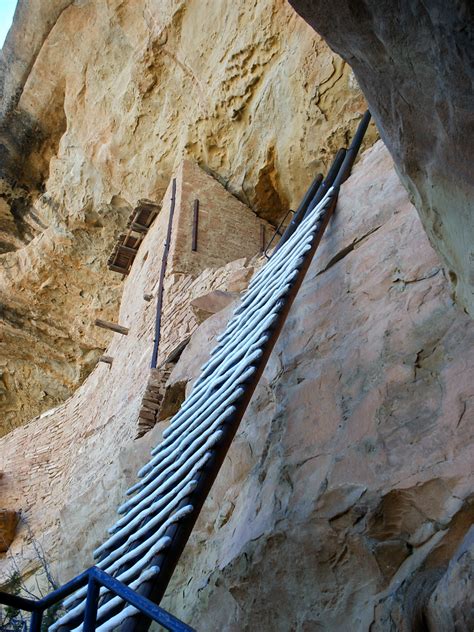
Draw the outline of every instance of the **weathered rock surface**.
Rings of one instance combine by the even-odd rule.
[[[10,510],[0,509],[0,553],[5,553],[14,539],[19,517],[15,511]]]
[[[2,52],[5,94],[4,120],[12,121],[27,115],[50,137],[51,129],[42,129],[61,116],[68,126],[61,131],[58,151],[49,161],[48,192],[71,213],[88,200],[95,201],[121,194],[129,200],[160,190],[162,195],[177,156],[188,154],[215,173],[237,194],[261,211],[274,215],[299,199],[316,170],[326,165],[335,149],[346,140],[347,130],[352,129],[365,104],[347,66],[340,61],[284,1],[268,0],[252,5],[243,3],[175,2],[101,2],[39,1],[33,11],[27,2],[21,0],[18,15]],[[21,157],[25,162],[38,160],[36,147]],[[75,54],[62,55],[67,42]],[[8,154],[11,145],[7,137],[5,147]]]
[[[368,101],[382,137],[390,151],[404,183],[408,188],[432,243],[447,264],[456,300],[474,315],[474,174],[472,169],[474,125],[474,4],[468,0],[447,3],[440,0],[402,2],[338,0],[329,3],[324,0],[289,0],[297,11],[351,66]]]
[[[212,178],[191,161],[184,161],[173,175],[176,184],[174,217],[164,287],[161,330],[157,370],[149,372],[155,333],[157,293],[173,187],[170,183],[159,214],[143,239],[129,274],[124,281],[121,307],[117,319],[128,331],[128,335],[106,332],[110,342],[106,353],[112,360],[112,364],[97,363],[89,377],[64,404],[17,428],[0,439],[0,496],[3,508],[23,514],[23,519],[7,558],[0,559],[0,578],[11,576],[13,558],[25,574],[34,571],[39,561],[31,542],[31,533],[38,540],[51,561],[58,560],[61,578],[75,574],[77,568],[89,565],[91,547],[95,546],[111,522],[128,476],[133,477],[145,454],[160,435],[162,425],[155,428],[156,416],[145,413],[146,427],[155,429],[138,441],[133,440],[144,431],[143,411],[151,402],[146,396],[150,386],[157,386],[161,396],[160,377],[169,372],[170,358],[200,325],[190,306],[192,300],[219,289],[224,292],[237,279],[249,278],[248,269],[254,270],[264,261],[260,254],[260,227],[267,225]],[[207,235],[199,233],[198,251],[191,251],[192,235],[193,199],[198,193],[200,201],[201,228],[205,228],[207,222],[232,235],[224,244],[214,241],[214,250]],[[173,389],[165,389],[161,414],[172,414],[182,394],[175,384]],[[144,300],[144,295],[151,295],[154,300]],[[58,554],[62,549],[67,557]]]
[[[474,628],[474,580],[473,576],[474,562],[474,525],[469,530],[449,564],[448,568],[438,584],[428,603],[426,620],[428,620],[429,629],[435,632],[442,632],[452,630],[469,630]],[[473,522],[474,510],[471,516],[471,523]]]
[[[454,306],[438,257],[431,247],[381,142],[367,152],[343,188],[336,213],[306,279],[174,579],[164,606],[202,630],[325,631],[343,630],[405,632],[415,629],[420,617],[433,623],[433,630],[447,632],[451,621],[468,621],[466,600],[469,596],[469,529],[472,523],[474,386],[473,321]],[[109,353],[122,361],[111,368],[98,367],[63,407],[0,440],[3,495],[10,509],[24,503],[33,533],[43,533],[42,543],[64,581],[91,563],[91,553],[115,518],[114,507],[148,448],[159,440],[164,423],[134,442],[134,419],[148,374],[147,351],[153,319],[140,294],[153,284],[154,263],[138,258],[127,285],[122,314],[135,314],[130,335],[112,343]],[[231,305],[207,319],[190,339],[167,384],[188,390],[233,309]],[[246,277],[244,266],[229,267],[224,279]],[[28,550],[19,534],[11,548],[15,555]]]
[[[4,349],[4,390],[0,409],[7,416],[7,429],[64,400],[89,372],[106,340],[87,326],[99,306],[111,321],[116,314],[121,284],[104,268],[116,233],[122,228],[128,212],[141,197],[160,201],[174,166],[185,156],[192,157],[262,216],[274,219],[297,202],[317,171],[323,169],[365,109],[365,102],[348,68],[283,0],[265,0],[257,3],[235,2],[144,0],[73,2],[69,0],[20,0],[15,21],[0,55],[0,254],[0,268],[15,272],[13,286],[7,271],[0,299],[3,305]],[[62,289],[46,292],[42,286],[59,273],[68,299],[55,299]],[[47,376],[35,360],[54,357],[57,380]],[[20,353],[9,332],[13,326],[16,340],[27,340]],[[46,244],[56,254],[50,261],[44,251]],[[366,141],[369,145],[376,136],[373,128]],[[19,288],[24,289],[25,303],[18,299]],[[33,282],[28,270],[37,269]],[[41,332],[35,323],[43,323]]]
[[[165,606],[204,630],[344,630],[410,632],[429,617],[430,630],[470,630],[470,597],[472,593],[472,565],[465,551],[457,552],[473,520],[472,425],[474,418],[474,384],[473,323],[452,304],[448,282],[383,148],[380,144],[368,152],[342,191],[337,212],[295,303],[283,332],[170,589]],[[224,327],[229,314],[222,312],[208,319],[192,338],[170,379],[192,381],[216,334]]]
[[[54,407],[71,395],[93,368],[107,343],[110,335],[94,327],[94,316],[99,315],[108,320],[114,320],[122,288],[119,277],[106,269],[107,246],[112,249],[115,227],[126,219],[120,210],[107,206],[80,219],[51,226],[23,248],[0,256],[0,436],[45,410]]]
[[[222,310],[234,301],[238,297],[238,293],[225,292],[221,290],[215,290],[200,297],[198,297],[191,302],[191,308],[200,322],[202,322],[212,315]]]

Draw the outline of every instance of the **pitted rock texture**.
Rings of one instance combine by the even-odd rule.
[[[38,404],[31,407],[21,396],[5,395],[0,407],[8,412],[7,429],[64,399],[88,373],[105,339],[83,325],[70,332],[70,320],[91,321],[98,306],[113,320],[121,288],[116,276],[106,271],[105,263],[129,210],[141,198],[161,200],[173,169],[183,157],[191,157],[261,216],[274,221],[298,202],[315,174],[326,167],[336,149],[346,141],[367,106],[350,70],[283,0],[264,0],[257,3],[204,0],[125,0],[74,2],[70,0],[19,0],[15,21],[0,55],[0,85],[3,91],[0,112],[0,254],[0,266],[15,272],[15,283],[10,286],[8,273],[1,293],[7,333],[13,311],[28,334],[28,352],[19,353],[8,332],[3,343],[8,364],[4,378],[31,389]],[[35,368],[35,358],[56,358],[56,354],[69,357],[60,370],[70,377],[58,388],[44,382],[41,369]],[[58,273],[69,298],[50,305],[41,286]],[[37,267],[46,240],[57,255],[47,266]],[[57,342],[64,335],[78,340],[66,350]],[[38,332],[33,320],[50,323],[60,331],[56,334],[45,326]],[[17,297],[19,286],[26,286],[27,307]],[[372,127],[365,144],[372,144],[377,132]],[[27,270],[38,268],[33,287]],[[75,298],[82,290],[88,296],[85,302]]]
[[[442,0],[392,2],[388,0],[337,0],[333,2],[322,0],[289,0],[297,11],[351,66],[368,101],[383,139],[390,151],[404,183],[411,195],[431,242],[447,264],[454,294],[460,304],[474,316],[474,176],[472,166],[472,139],[474,135],[474,4],[468,0],[447,3]]]
[[[470,631],[472,579],[468,532],[473,520],[474,483],[471,465],[473,461],[474,379],[474,323],[451,302],[448,280],[381,142],[368,152],[341,191],[337,211],[292,308],[288,320],[176,574],[163,605],[202,630],[327,631],[355,629],[359,632]],[[171,376],[171,381],[191,383],[231,310],[211,316],[194,335]]]
[[[118,193],[130,200],[160,190],[163,195],[174,162],[185,153],[216,173],[229,188],[261,212],[275,215],[298,201],[315,172],[328,164],[335,149],[346,141],[348,130],[354,128],[365,103],[348,68],[282,0],[267,0],[249,5],[243,2],[176,1],[53,2],[40,1],[34,12],[27,2],[20,0],[19,14],[2,52],[6,102],[4,120],[10,123],[25,116],[37,123],[43,136],[60,140],[59,150],[46,160],[50,172],[46,187],[57,201],[66,204],[69,214],[82,206],[85,200],[99,201]],[[34,180],[46,180],[38,165],[41,150],[33,146],[20,156]],[[64,127],[58,137],[53,131],[54,120],[63,119]],[[28,57],[31,65],[29,72],[17,57]],[[4,147],[9,155],[10,145],[8,137]],[[70,55],[61,53],[68,44]],[[374,140],[374,131],[366,141]]]
[[[474,559],[474,526],[471,526],[468,532],[453,556],[448,567],[430,598],[427,609],[427,619],[429,623],[429,628],[434,632],[448,630],[468,630],[474,628],[474,606],[472,598],[474,583],[473,577]],[[474,518],[471,514],[471,524]]]
[[[473,501],[474,323],[453,304],[444,272],[381,142],[365,155],[343,187],[336,212],[291,311],[290,315],[172,582],[164,606],[196,628],[212,632],[259,630],[264,632],[356,630],[362,632],[412,632],[420,621],[430,622],[429,632],[453,632],[452,622],[468,620],[472,576],[470,558]],[[135,315],[127,338],[116,336],[107,353],[115,358],[112,368],[98,366],[66,404],[0,439],[1,493],[6,509],[23,511],[31,530],[38,538],[63,582],[92,564],[92,553],[116,519],[115,509],[150,448],[158,442],[166,420],[135,442],[136,420],[148,375],[154,313],[139,295],[155,284],[158,253],[156,233],[147,235],[150,257],[138,256],[126,287],[121,316]],[[188,391],[233,311],[232,304],[207,319],[193,334],[167,384],[168,393]],[[256,262],[230,264],[215,272],[212,283],[206,270],[191,286],[196,297],[246,277]],[[32,562],[23,526],[9,549],[19,563]],[[10,559],[0,559],[0,574],[6,574]]]
[[[129,273],[122,283],[123,291],[118,321],[128,330],[128,335],[106,332],[109,342],[106,353],[112,360],[111,365],[98,362],[89,376],[66,402],[0,437],[0,508],[19,513],[22,518],[7,556],[0,557],[0,582],[11,575],[17,565],[25,576],[36,570],[38,562],[31,536],[37,540],[62,580],[76,574],[76,569],[90,565],[90,554],[112,522],[128,476],[130,485],[147,452],[158,440],[163,424],[156,424],[156,415],[145,414],[146,424],[142,422],[148,385],[158,386],[159,395],[165,395],[157,417],[163,419],[179,406],[186,384],[161,389],[161,380],[177,359],[177,351],[184,346],[200,323],[191,306],[193,300],[219,290],[228,295],[229,286],[242,285],[265,260],[260,254],[260,226],[266,224],[228,192],[213,178],[190,161],[184,161],[175,172],[175,209],[163,295],[161,329],[157,371],[149,372],[155,335],[158,289],[164,246],[166,240],[173,183],[169,184],[160,212],[145,236]],[[201,228],[211,222],[219,231],[233,233],[224,246],[217,241],[213,251],[202,234],[198,239],[198,251],[191,251],[193,202],[196,189],[200,197]],[[151,427],[141,440],[134,440]],[[43,360],[46,367],[48,349]],[[59,357],[55,366],[61,366]]]

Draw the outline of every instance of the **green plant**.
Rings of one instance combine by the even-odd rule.
[[[12,570],[11,574],[2,582],[4,590],[10,594],[27,597],[34,600],[44,597],[49,592],[58,589],[58,583],[52,572],[50,563],[40,543],[34,536],[26,519],[23,515],[20,519],[27,530],[30,542],[33,548],[38,566],[35,574],[36,592],[29,589],[24,581],[18,561],[13,555],[9,554]],[[30,615],[14,608],[0,606],[0,632],[27,632]],[[48,628],[63,614],[63,606],[59,603],[48,609],[44,614],[41,628],[41,632],[47,632]],[[42,588],[46,583],[46,590]]]
[[[0,610],[0,630],[3,632],[24,632],[27,628],[27,620],[20,610],[7,606]],[[14,595],[19,595],[22,591],[22,579],[20,573],[16,570],[14,570],[6,583],[5,587],[6,591]]]

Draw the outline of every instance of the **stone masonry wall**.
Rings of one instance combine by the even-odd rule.
[[[85,382],[65,404],[38,417],[25,426],[18,428],[0,440],[0,508],[22,512],[29,525],[20,524],[17,535],[9,551],[17,560],[21,568],[33,569],[35,565],[34,552],[29,544],[28,527],[39,540],[50,558],[55,560],[62,547],[69,549],[76,536],[84,538],[67,526],[84,515],[88,544],[76,547],[78,553],[61,563],[63,577],[75,572],[79,564],[89,564],[90,547],[98,541],[111,521],[129,471],[131,477],[144,457],[144,450],[157,440],[154,434],[135,442],[138,414],[148,378],[153,341],[156,310],[156,294],[169,215],[171,182],[162,203],[162,209],[142,243],[129,276],[125,279],[118,322],[129,328],[129,335],[109,334],[110,341],[106,354],[113,358],[112,366],[99,363]],[[169,267],[165,282],[160,360],[194,332],[199,323],[190,305],[192,300],[218,288],[225,291],[236,275],[249,277],[255,265],[260,265],[261,259],[258,255],[259,220],[210,176],[188,162],[177,170],[176,214],[174,219]],[[192,224],[192,200],[200,196],[212,222],[201,226],[201,250],[191,254],[191,243],[175,245]],[[227,251],[205,231],[211,233],[219,214],[227,213],[230,222],[238,211],[240,222],[232,226],[234,234],[242,228],[241,236],[227,242]],[[98,487],[109,497],[106,507],[88,501]],[[10,557],[0,556],[0,578],[7,577],[12,567]],[[153,294],[153,301],[144,301],[144,294]],[[255,256],[253,264],[241,254]]]
[[[268,240],[273,228],[222,187],[220,183],[206,173],[194,161],[184,160],[177,171],[177,197],[181,200],[175,212],[174,232],[172,246],[170,250],[169,268],[172,272],[196,275],[200,270],[219,267],[230,261],[244,257],[251,257],[261,251],[261,225],[264,229]],[[195,198],[199,199],[197,251],[192,252],[192,230],[193,206]]]
[[[470,631],[473,626],[466,620],[472,595],[468,567],[469,530],[473,520],[472,438],[474,365],[472,320],[455,307],[440,263],[395,172],[387,151],[381,142],[365,154],[342,189],[338,207],[298,296],[177,570],[163,605],[187,622],[207,632],[354,630],[362,632],[410,632],[429,617],[431,632]],[[136,387],[148,373],[151,336],[139,337],[145,326],[152,330],[153,308],[141,299],[141,291],[156,281],[152,231],[148,236],[149,255],[140,254],[125,287],[122,320],[136,310],[128,338],[115,336],[108,352],[116,358],[111,369],[98,366],[73,398],[61,408],[0,440],[4,472],[1,490],[9,508],[23,507],[63,581],[92,563],[91,552],[116,518],[115,509],[151,447],[159,441],[164,421],[136,442],[133,438],[140,397]],[[199,326],[175,367],[168,385],[185,382],[187,391],[231,314],[232,305]],[[204,274],[188,284],[201,294],[222,275],[230,289],[238,276],[248,274],[250,262],[230,274],[233,264]],[[21,529],[11,549],[14,554],[29,554]],[[0,572],[8,569],[4,557]]]

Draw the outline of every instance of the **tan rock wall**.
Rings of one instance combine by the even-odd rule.
[[[268,0],[252,4],[241,2],[178,2],[141,0],[132,2],[93,2],[70,5],[63,11],[45,41],[23,90],[18,107],[41,122],[61,98],[68,126],[50,166],[48,189],[72,212],[90,198],[97,202],[114,193],[130,200],[163,194],[176,156],[189,155],[213,171],[237,193],[271,214],[297,201],[315,171],[328,163],[336,146],[344,142],[348,128],[352,128],[365,104],[347,68],[283,0]],[[72,54],[65,57],[56,52],[68,43]],[[53,78],[48,69],[57,68]],[[64,87],[59,95],[57,85]]]
[[[105,266],[116,233],[120,231],[130,209],[141,198],[161,200],[173,169],[185,157],[192,158],[262,216],[274,220],[290,207],[295,206],[317,171],[327,166],[335,149],[344,142],[366,106],[349,69],[283,0],[236,1],[194,0],[190,1],[146,0],[71,2],[67,0],[20,0],[15,23],[0,56],[0,78],[5,96],[0,115],[0,137],[5,150],[0,163],[0,253],[0,269],[8,282],[0,288],[4,310],[0,315],[4,341],[0,408],[4,432],[68,398],[90,371],[107,340],[89,325],[97,308],[111,321],[116,316],[121,286]],[[376,135],[373,129],[366,140],[369,145]]]
[[[401,5],[368,0],[360,7],[354,6],[353,0],[289,0],[295,9],[321,34],[333,49],[349,62],[368,100],[382,137],[392,155],[402,180],[413,200],[429,238],[447,267],[456,302],[470,314],[474,316],[474,228],[473,215],[474,181],[472,167],[472,138],[474,134],[474,103],[471,77],[474,66],[472,43],[474,36],[474,4],[469,0],[458,0],[454,6],[438,0],[427,3],[420,0]]]
[[[148,379],[153,344],[156,309],[156,295],[169,216],[172,186],[171,182],[162,202],[162,210],[143,240],[130,273],[124,282],[118,322],[129,329],[128,335],[105,333],[109,343],[106,353],[113,358],[112,366],[99,363],[85,382],[66,403],[6,435],[0,441],[0,508],[21,513],[24,519],[7,557],[0,558],[0,577],[10,575],[13,555],[21,568],[31,570],[37,562],[34,550],[29,543],[31,532],[40,542],[49,557],[59,564],[63,577],[76,572],[77,564],[86,565],[91,548],[97,544],[112,519],[127,477],[126,472],[133,476],[156,437],[156,432],[136,442],[138,415]],[[163,307],[159,362],[195,331],[200,322],[191,308],[191,301],[215,289],[225,290],[236,276],[251,278],[249,273],[263,262],[258,254],[260,225],[266,223],[233,197],[217,181],[190,162],[178,167],[176,175],[176,203]],[[236,238],[227,241],[227,249],[216,241],[202,239],[201,249],[192,254],[190,239],[185,244],[183,236],[192,222],[192,201],[196,195],[203,201],[203,211],[223,224],[225,216],[231,222],[238,213],[240,224],[231,226]],[[252,262],[244,257],[219,267],[220,263],[242,254],[254,255]],[[62,547],[75,553],[60,561],[57,556]],[[153,301],[144,301],[144,294],[153,294]],[[179,271],[193,268],[193,275]],[[100,501],[94,500],[99,489]],[[215,268],[205,268],[211,261]]]
[[[431,248],[383,145],[370,149],[343,188],[336,213],[292,309],[286,325],[178,569],[165,604],[174,613],[202,630],[346,630],[411,630],[426,605],[441,631],[449,632],[450,612],[467,611],[460,600],[471,593],[455,590],[457,574],[465,583],[466,571],[454,553],[460,544],[468,548],[474,488],[471,470],[474,368],[472,320],[455,309],[437,256]],[[122,320],[132,313],[130,336],[113,340],[109,352],[121,361],[110,369],[98,366],[75,395],[61,408],[0,440],[2,491],[8,507],[25,507],[34,531],[40,530],[47,553],[60,559],[57,568],[63,581],[91,563],[90,553],[115,518],[113,510],[151,445],[158,441],[163,423],[137,442],[132,440],[141,380],[147,375],[150,343],[141,333],[151,331],[152,309],[139,299],[154,267],[149,258],[142,264],[137,258],[122,308]],[[232,311],[229,307],[200,325],[173,371],[170,384],[193,381]],[[246,271],[229,265],[190,282],[207,290],[220,275],[230,283]],[[446,572],[444,583],[433,595],[445,595],[431,603],[425,587],[435,588]],[[21,531],[11,550],[19,555],[24,543]],[[452,556],[458,566],[446,570]]]
[[[124,222],[127,210],[104,205],[97,213],[90,213],[72,222],[51,226],[37,236],[25,248],[0,256],[0,436],[46,410],[57,405],[71,395],[93,368],[107,343],[107,335],[93,326],[94,314],[99,313],[107,320],[114,320],[122,287],[117,275],[106,271],[107,252],[112,248],[116,227]]]

